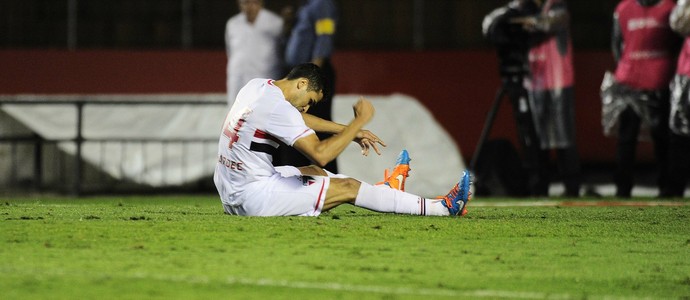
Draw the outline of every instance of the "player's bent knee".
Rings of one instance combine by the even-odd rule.
[[[326,176],[328,175],[322,168],[315,165],[310,165],[308,166],[300,167],[298,168],[303,175],[322,176]]]
[[[361,183],[357,180],[352,178],[331,178],[328,192],[330,195],[346,201],[354,200],[358,194]]]
[[[342,179],[345,183],[344,182],[345,188],[349,191],[351,191],[356,195],[360,187],[361,183],[357,180],[353,178],[342,178]]]

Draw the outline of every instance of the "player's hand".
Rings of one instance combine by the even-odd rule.
[[[368,156],[369,150],[373,148],[376,154],[381,155],[378,145],[386,147],[386,145],[379,137],[367,130],[360,130],[357,134],[355,140],[360,146],[362,149],[362,153],[364,156]]]
[[[375,111],[373,106],[370,101],[362,97],[360,97],[353,107],[355,118],[363,121],[367,123],[373,118]]]

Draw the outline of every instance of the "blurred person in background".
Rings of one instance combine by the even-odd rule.
[[[669,173],[668,192],[667,196],[672,197],[683,197],[688,180],[690,177],[690,1],[686,0],[679,0],[676,7],[672,11],[670,19],[670,25],[673,30],[686,38],[685,39],[678,59],[676,73],[671,85],[670,139],[669,166]]]
[[[528,53],[530,49],[529,39],[530,35],[517,20],[535,13],[535,9],[529,10],[525,1],[510,1],[506,5],[496,8],[484,17],[482,24],[483,35],[496,47],[499,64],[499,74],[501,78],[501,85],[494,100],[494,106],[486,122],[493,122],[492,118],[495,114],[502,99],[506,97],[510,100],[516,125],[518,139],[522,152],[521,168],[512,168],[505,163],[497,165],[504,172],[513,169],[518,171],[522,176],[509,175],[511,186],[512,196],[525,196],[539,193],[533,189],[539,180],[540,171],[538,158],[541,151],[541,146],[535,129],[533,115],[527,91],[524,84],[525,76],[529,75]],[[483,148],[484,140],[480,140],[475,156],[470,166],[475,169],[478,193],[491,191],[490,183],[482,183],[486,181],[491,182],[484,174],[491,173],[482,166],[487,162],[480,159],[479,153]],[[501,154],[496,153],[492,156],[499,156],[503,159],[509,159],[504,149]],[[493,124],[486,123],[484,130],[488,130]],[[497,147],[499,141],[495,141],[492,147]],[[489,159],[499,161],[498,157]]]
[[[226,50],[228,58],[227,69],[227,94],[228,108],[232,105],[240,89],[250,80],[254,78],[280,78],[283,74],[283,67],[280,43],[283,29],[283,19],[276,14],[264,8],[264,0],[237,0],[240,12],[228,20],[226,24],[225,35]]]
[[[537,196],[547,196],[551,177],[549,165],[551,151],[555,148],[558,169],[565,186],[565,197],[579,197],[581,184],[579,156],[576,145],[574,94],[574,73],[572,61],[572,46],[569,29],[569,21],[570,17],[565,1],[561,0],[515,0],[514,2],[526,16],[514,18],[513,22],[521,24],[528,34],[529,42],[528,60],[529,74],[524,78],[529,97],[536,132],[539,139],[540,147],[538,155],[538,171],[537,181],[532,188],[532,193]]]
[[[623,0],[617,6],[613,15],[612,50],[616,65],[610,89],[610,97],[604,97],[602,120],[606,135],[617,135],[616,163],[617,167],[613,177],[616,187],[616,197],[630,198],[634,180],[633,176],[637,144],[641,136],[650,136],[654,145],[654,151],[658,172],[657,182],[660,197],[668,197],[667,186],[670,178],[668,173],[670,92],[669,85],[675,69],[675,59],[680,39],[670,28],[669,18],[675,3],[671,0]]]
[[[338,18],[337,6],[333,0],[302,0],[300,6],[297,10],[297,15],[293,19],[289,14],[294,11],[288,7],[283,10],[284,18],[293,22],[287,42],[285,52],[285,62],[288,69],[300,64],[310,62],[320,67],[326,78],[324,89],[324,99],[320,104],[310,109],[310,114],[326,120],[332,120],[332,100],[335,93],[335,71],[331,62],[331,57],[334,50],[334,41]],[[297,166],[305,166],[311,164],[310,160],[300,153],[289,147],[282,147],[278,163]],[[334,159],[324,167],[331,172],[338,173],[337,163]],[[319,138],[326,139],[330,134],[318,133]]]

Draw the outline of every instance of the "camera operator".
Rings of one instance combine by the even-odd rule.
[[[484,36],[496,47],[499,60],[499,73],[503,79],[511,79],[516,76],[520,79],[529,72],[527,61],[527,54],[529,50],[529,34],[523,27],[523,25],[515,21],[530,15],[536,13],[536,7],[525,1],[511,1],[507,5],[495,9],[484,18],[482,26]]]
[[[530,183],[531,194],[537,196],[547,196],[551,175],[549,169],[550,154],[552,149],[556,151],[558,168],[565,186],[565,196],[578,197],[580,188],[580,164],[575,139],[574,80],[572,61],[572,50],[569,33],[569,14],[564,0],[513,0],[503,7],[496,9],[484,19],[483,28],[485,36],[496,45],[499,58],[503,87],[508,90],[512,101],[522,145],[526,152],[526,165],[537,173]]]

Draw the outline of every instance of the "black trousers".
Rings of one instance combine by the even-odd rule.
[[[565,197],[579,197],[581,182],[581,172],[580,161],[575,136],[574,97],[573,87],[562,89],[559,101],[555,102],[554,91],[533,91],[534,102],[541,107],[529,107],[536,112],[533,114],[538,116],[534,122],[540,122],[534,124],[538,140],[536,150],[536,179],[531,182],[531,188],[533,196],[548,196],[548,189],[553,177],[551,170],[551,154],[555,152],[557,169],[565,188]],[[546,128],[557,126],[552,132]],[[548,134],[555,134],[556,136],[545,136]],[[552,146],[553,142],[559,146]]]
[[[581,171],[579,157],[576,145],[574,144],[568,147],[555,149],[557,168],[562,178],[565,188],[565,196],[570,197],[579,197],[581,182]],[[539,149],[539,161],[538,180],[532,188],[534,195],[539,196],[547,196],[551,177],[550,164],[550,158],[552,149]]]
[[[333,96],[335,93],[335,79],[336,81],[335,71],[329,59],[326,59],[322,67],[322,71],[326,80],[324,88],[324,98],[316,105],[309,108],[308,113],[323,119],[331,121],[332,119],[332,104]],[[313,164],[311,161],[294,148],[285,145],[281,145],[278,150],[277,157],[274,157],[274,165],[289,165],[297,167],[305,166]],[[327,170],[333,173],[338,173],[337,162],[335,159],[323,167]],[[330,137],[330,134],[316,133],[320,140]]]
[[[619,127],[616,154],[617,168],[614,174],[614,181],[616,185],[616,196],[623,198],[630,198],[634,179],[633,173],[639,133],[642,120],[632,108],[628,107],[619,115]],[[654,146],[654,153],[658,169],[657,185],[660,191],[660,196],[666,195],[669,177],[668,173],[669,151],[669,129],[668,120],[670,111],[668,99],[669,93],[662,93],[648,100],[651,118],[650,131]]]
[[[670,137],[669,164],[669,175],[666,193],[661,195],[663,197],[683,197],[687,183],[690,178],[690,137],[678,135],[671,133]]]

